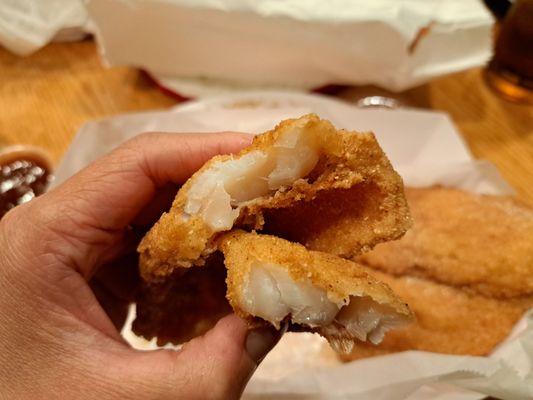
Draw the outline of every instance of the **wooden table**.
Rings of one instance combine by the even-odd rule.
[[[135,69],[123,67],[107,69],[101,66],[94,43],[89,40],[75,43],[49,45],[35,54],[26,58],[17,57],[0,48],[0,143],[6,144],[25,143],[40,146],[47,150],[55,163],[60,159],[78,128],[86,121],[120,113],[169,107],[177,101],[165,95],[142,74]],[[487,88],[482,78],[481,70],[476,69],[438,79],[428,84],[408,91],[402,94],[412,105],[448,112],[476,157],[490,160],[499,168],[503,175],[517,190],[520,197],[533,203],[533,107],[513,104],[500,99]],[[357,96],[354,88],[340,92],[339,97],[349,100]]]

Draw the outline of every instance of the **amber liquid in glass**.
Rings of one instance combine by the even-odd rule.
[[[485,77],[489,85],[504,98],[517,102],[533,104],[533,0],[516,0],[504,18],[496,23],[495,30],[494,55],[485,72]]]

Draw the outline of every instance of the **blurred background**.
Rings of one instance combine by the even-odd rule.
[[[235,93],[262,91],[312,92],[334,97],[359,107],[418,108],[443,111],[449,114],[473,155],[493,162],[522,198],[533,201],[533,114],[531,105],[533,66],[533,1],[427,0],[332,1],[302,0],[225,1],[221,0],[0,0],[0,139],[2,174],[3,184],[4,207],[10,207],[41,192],[50,179],[48,175],[62,158],[77,130],[88,121],[122,113],[167,108],[190,100]]]
[[[248,388],[249,398],[270,398],[264,393],[281,388],[270,379],[275,376],[283,382],[288,393],[307,393],[283,398],[331,398],[330,391],[367,392],[368,399],[387,398],[431,399],[531,398],[531,383],[533,314],[519,322],[532,297],[515,299],[489,298],[470,289],[484,280],[526,286],[533,266],[528,238],[531,228],[531,209],[505,197],[496,213],[482,194],[513,195],[533,205],[533,0],[25,0],[0,0],[0,218],[10,209],[34,198],[129,137],[147,130],[178,132],[233,130],[257,133],[270,129],[282,119],[315,112],[342,128],[373,131],[397,171],[402,175],[409,194],[421,187],[439,192],[431,185],[459,189],[449,200],[410,202],[412,212],[432,217],[414,217],[422,238],[406,243],[414,271],[387,276],[407,298],[417,316],[413,339],[408,330],[402,349],[426,351],[338,365],[339,361],[315,336],[287,336],[261,366]],[[450,281],[420,277],[426,260],[411,249],[434,243],[428,257],[452,277]],[[130,344],[147,345],[127,329],[121,331]],[[491,356],[471,358],[466,365],[462,354]],[[308,391],[325,392],[324,397],[311,396]],[[505,348],[501,341],[513,330]]]

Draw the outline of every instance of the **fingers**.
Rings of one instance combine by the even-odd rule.
[[[249,331],[244,321],[233,314],[220,320],[214,328],[205,335],[195,339],[185,345],[180,352],[164,351],[140,354],[137,361],[144,366],[136,372],[143,374],[147,383],[155,390],[160,390],[161,398],[172,398],[171,394],[178,395],[182,398],[221,399],[238,399],[256,368],[265,356],[275,345],[282,335],[272,327]]]
[[[181,183],[213,156],[222,153],[236,152],[249,143],[250,135],[231,133],[203,134],[175,134],[153,133],[138,136],[92,164],[52,191],[15,210],[18,215],[15,219],[25,218],[27,228],[21,241],[34,250],[56,255],[65,263],[70,265],[88,279],[100,265],[114,258],[124,250],[124,239],[128,232],[125,228],[136,218],[142,222],[153,219],[155,215],[139,215],[156,195],[157,191],[168,183]]]
[[[127,142],[106,156],[98,160],[67,181],[53,193],[53,200],[73,201],[72,207],[76,207],[81,213],[85,215],[95,227],[109,230],[120,229],[129,224],[155,195],[156,189],[162,187],[169,182],[182,183],[187,179],[209,159],[215,155],[236,152],[251,142],[249,135],[232,133],[204,134],[175,134],[151,133],[141,135]]]

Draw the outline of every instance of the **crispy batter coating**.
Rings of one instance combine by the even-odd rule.
[[[265,220],[264,232],[302,244],[309,249],[325,252],[346,258],[353,258],[361,253],[369,250],[379,243],[401,237],[409,223],[406,217],[406,211],[399,197],[387,195],[387,190],[372,182],[359,184],[347,189],[338,189],[321,191],[312,201],[299,201],[286,208],[264,210]]]
[[[149,283],[144,283],[140,289],[136,299],[136,318],[131,326],[134,333],[149,340],[156,336],[158,345],[163,345],[169,342],[179,344],[190,340],[205,333],[215,325],[218,320],[232,311],[230,306],[226,299],[226,272],[221,254],[215,254],[210,257],[205,266],[177,270],[163,282]]]
[[[411,224],[408,207],[404,197],[402,181],[379,146],[373,134],[336,130],[330,123],[312,114],[293,120],[283,121],[274,129],[256,137],[253,144],[236,155],[217,156],[208,162],[185,183],[178,193],[172,207],[147,234],[139,246],[141,274],[146,281],[162,280],[176,268],[202,264],[204,259],[215,250],[214,242],[217,232],[200,215],[185,212],[189,199],[191,189],[202,176],[211,173],[223,163],[240,159],[254,152],[269,154],[275,152],[279,142],[296,129],[300,129],[303,135],[318,146],[318,159],[312,170],[302,178],[238,205],[239,215],[233,226],[251,229],[261,229],[265,223],[269,231],[303,243],[315,249],[326,250],[347,257],[352,257],[382,241],[399,238]],[[328,217],[315,224],[310,222],[318,214]],[[339,237],[351,238],[343,242],[339,241]],[[308,209],[315,212],[306,217]],[[293,226],[299,226],[301,230],[294,230]]]
[[[401,240],[377,245],[374,250],[360,257],[359,261],[371,267],[396,275],[408,275],[420,277],[468,290],[491,297],[504,298],[523,297],[533,295],[533,208],[510,197],[477,195],[454,189],[442,188],[426,188],[418,189],[408,188],[406,193],[415,224]]]
[[[220,239],[219,247],[224,255],[224,261],[228,271],[227,280],[227,298],[236,313],[251,324],[257,323],[257,319],[244,310],[242,305],[250,300],[243,289],[246,285],[252,268],[257,262],[282,266],[294,282],[308,282],[326,292],[328,299],[336,303],[346,304],[356,298],[370,298],[369,307],[382,306],[381,311],[394,319],[401,325],[411,322],[412,314],[409,308],[388,286],[369,275],[363,267],[353,262],[330,254],[308,250],[303,246],[277,237],[244,232],[237,230],[224,235]],[[313,328],[301,325],[296,330],[317,332],[328,339],[335,349],[350,348],[357,339],[335,320],[330,325]],[[398,325],[392,323],[391,328]]]
[[[388,284],[400,297],[408,302],[416,317],[416,321],[407,327],[389,332],[381,344],[374,346],[358,343],[350,355],[341,357],[346,361],[406,350],[420,350],[440,353],[474,355],[486,355],[508,335],[515,324],[529,307],[533,307],[533,297],[510,300],[495,299],[476,294],[466,292],[460,289],[418,278],[406,276],[400,277],[369,270],[376,278]]]

